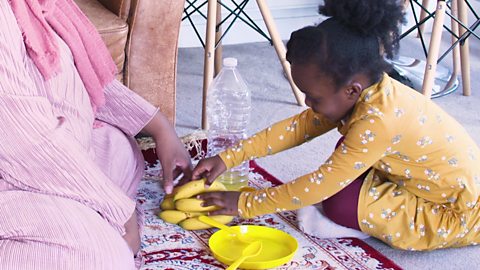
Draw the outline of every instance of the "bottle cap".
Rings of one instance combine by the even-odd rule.
[[[223,66],[230,67],[236,67],[237,65],[237,59],[235,58],[224,58],[223,61]]]

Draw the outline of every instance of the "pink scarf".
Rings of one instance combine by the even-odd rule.
[[[11,6],[23,35],[24,41],[28,54],[46,81],[60,72],[59,49],[54,33],[55,32],[63,39],[70,49],[73,55],[75,65],[90,97],[91,103],[94,110],[105,103],[105,99],[103,90],[106,85],[113,81],[116,71],[116,67],[109,52],[96,29],[75,3],[71,0],[10,0]]]

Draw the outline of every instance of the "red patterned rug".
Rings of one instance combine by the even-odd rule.
[[[159,210],[159,205],[163,198],[164,194],[160,187],[159,181],[161,170],[158,164],[150,164],[146,169],[146,174],[140,186],[137,200],[143,207],[145,214],[145,225],[142,240],[142,251],[146,262],[141,270],[157,270],[161,269],[184,270],[210,270],[225,269],[225,265],[216,260],[208,250],[208,239],[217,229],[212,229],[196,231],[186,231],[176,225],[168,224],[159,219],[156,215]],[[299,244],[299,248],[292,261],[275,269],[349,269],[401,269],[400,267],[361,240],[354,238],[330,239],[322,239],[305,234],[297,227],[296,214],[293,210],[277,214],[271,214],[251,219],[235,219],[231,224],[250,224],[267,226],[282,230],[296,238]],[[251,172],[249,176],[249,184],[254,187],[261,188],[280,184],[282,183],[255,163],[251,162]]]

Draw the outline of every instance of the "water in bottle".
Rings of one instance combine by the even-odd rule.
[[[223,61],[223,68],[213,81],[208,90],[207,101],[207,120],[209,125],[207,155],[212,157],[225,149],[236,145],[242,139],[246,139],[246,130],[250,119],[251,103],[250,93],[245,83],[236,68],[237,64],[237,59],[233,58],[225,58]],[[249,168],[248,161],[238,166],[227,171],[216,180],[221,182],[230,190],[237,190],[244,186],[248,186],[248,174]]]

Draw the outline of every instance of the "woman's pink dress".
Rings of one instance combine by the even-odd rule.
[[[61,72],[52,79],[45,81],[27,54],[20,30],[7,0],[0,0],[0,252],[0,270],[37,269],[116,269],[135,269],[133,254],[121,236],[125,233],[124,224],[135,211],[135,197],[137,186],[143,173],[144,161],[133,137],[141,130],[156,113],[157,109],[116,80],[105,88],[106,105],[93,114],[88,94],[74,64],[70,49],[58,38],[61,49]],[[92,128],[95,118],[104,123],[98,128]]]

